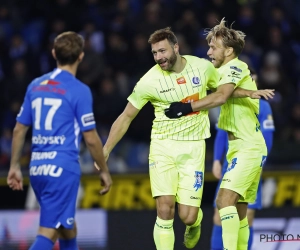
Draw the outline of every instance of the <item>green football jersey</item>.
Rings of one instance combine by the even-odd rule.
[[[229,98],[224,105],[221,106],[220,117],[219,116],[218,127],[221,129],[232,132],[235,137],[248,141],[254,142],[260,144],[264,144],[265,142],[260,129],[260,124],[258,119],[259,109],[259,99],[243,98]],[[230,61],[218,69],[220,76],[220,80],[218,85],[229,83],[235,83],[235,88],[239,87],[250,90],[258,90],[255,82],[252,78],[247,64],[243,62],[237,58]]]
[[[177,119],[170,119],[164,115],[164,110],[169,107],[171,102],[193,102],[198,100],[207,95],[207,89],[216,89],[219,78],[219,74],[212,64],[207,60],[192,56],[182,56],[187,60],[185,67],[181,73],[177,73],[168,71],[163,71],[157,64],[148,71],[140,80],[136,85],[132,93],[127,99],[136,109],[141,109],[149,100],[153,106],[155,113],[155,118],[153,122],[152,129],[151,138],[179,140],[198,140],[210,137],[210,125],[208,115],[208,111],[195,112]]]

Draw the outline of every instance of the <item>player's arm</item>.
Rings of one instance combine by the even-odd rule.
[[[10,169],[8,174],[7,181],[8,186],[14,190],[22,190],[23,188],[22,174],[20,168],[20,163],[19,163],[23,148],[26,134],[30,126],[27,126],[22,124],[18,122],[17,121],[13,131],[12,145],[11,152],[11,156]]]
[[[91,129],[93,130],[84,131],[83,134],[84,139],[87,146],[92,157],[101,170],[101,171],[108,172],[109,172],[103,153],[103,146],[96,129]]]
[[[27,132],[29,128],[29,126],[24,125],[18,122],[17,121],[13,131],[12,145],[11,160],[10,167],[13,168],[20,168],[19,161],[22,153],[23,145],[24,147],[25,137]]]
[[[231,97],[236,98],[240,98],[249,97],[253,99],[259,99],[262,97],[263,97],[268,100],[270,98],[271,100],[274,96],[274,89],[270,89],[254,90],[249,90],[238,87],[237,87],[232,94]]]
[[[136,117],[140,110],[135,107],[129,102],[128,103],[124,110],[121,114],[115,121],[112,126],[110,130],[108,138],[105,144],[103,149],[105,157],[107,159],[110,153],[118,142],[119,142],[127,131],[133,119]]]
[[[212,93],[201,99],[195,102],[188,103],[176,102],[171,103],[170,107],[166,109],[165,110],[165,115],[169,118],[173,119],[181,117],[193,112],[197,111],[206,110],[219,106],[223,105],[232,94],[234,90],[235,84],[231,83],[227,83],[229,84],[223,84],[218,87],[216,92]]]
[[[83,136],[86,144],[92,157],[95,162],[100,168],[100,175],[101,185],[104,186],[100,193],[102,195],[106,194],[110,189],[112,182],[108,167],[105,160],[103,153],[103,146],[100,139],[98,134],[95,128],[94,129],[88,130],[83,132]]]

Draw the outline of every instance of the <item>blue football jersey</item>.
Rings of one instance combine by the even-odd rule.
[[[258,119],[260,123],[260,127],[262,132],[263,133],[267,131],[275,131],[274,123],[272,113],[271,107],[269,103],[266,100],[260,99],[259,106],[260,104]]]
[[[78,162],[79,156],[80,142],[82,138],[81,132],[90,130],[95,128],[95,123],[92,106],[92,97],[90,89],[69,72],[60,69],[56,69],[51,72],[33,80],[28,87],[23,104],[17,118],[18,122],[28,126],[32,125],[32,153],[30,166],[40,166],[44,164],[50,164],[58,166],[70,171],[80,174],[80,170]]]

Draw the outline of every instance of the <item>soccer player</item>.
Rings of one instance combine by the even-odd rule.
[[[223,160],[223,158],[226,153],[228,149],[228,139],[226,131],[217,128],[217,134],[215,138],[214,145],[214,160],[212,170],[213,173],[216,178],[219,179],[218,187],[216,193],[218,192],[220,185],[222,181],[222,177],[225,173],[228,166],[228,162]],[[272,147],[273,140],[274,124],[272,116],[272,111],[270,106],[268,102],[263,99],[259,99],[259,111],[258,119],[261,125],[261,130],[265,140],[267,147],[269,153]],[[250,232],[248,244],[248,249],[250,250],[252,245],[253,239],[253,227],[252,227],[256,209],[261,209],[262,207],[261,181],[260,181],[255,202],[248,204],[247,215]],[[214,224],[211,239],[211,250],[223,250],[222,233],[221,220],[214,201],[214,207],[215,209],[213,219]],[[251,69],[250,71],[253,79],[256,80],[257,78],[256,74]]]
[[[171,120],[164,115],[164,110],[173,101],[193,102],[206,96],[207,88],[216,89],[219,75],[210,61],[192,56],[180,56],[176,37],[169,27],[155,31],[150,37],[149,41],[154,59],[156,63],[137,83],[132,93],[128,98],[128,103],[125,109],[113,124],[104,148],[104,154],[106,158],[118,142],[125,134],[130,124],[145,104],[150,101],[155,109],[155,117],[152,128],[149,162],[149,167],[152,196],[156,199],[157,215],[153,235],[157,250],[173,250],[175,238],[173,228],[173,223],[175,208],[175,202],[177,202],[179,215],[186,227],[184,238],[184,243],[187,248],[193,248],[198,242],[200,235],[200,225],[202,218],[202,212],[200,207],[203,189],[205,148],[205,139],[210,136],[208,111],[196,112],[179,120]]]
[[[79,148],[82,135],[92,156],[97,164],[101,167],[100,174],[101,185],[105,187],[100,191],[100,195],[109,192],[112,182],[111,177],[103,155],[102,144],[95,128],[95,122],[92,107],[92,96],[89,88],[75,77],[78,65],[82,61],[84,54],[83,50],[84,44],[83,38],[75,32],[65,32],[55,38],[52,54],[57,62],[57,68],[51,72],[33,80],[28,87],[13,133],[12,152],[10,168],[7,179],[8,186],[14,190],[23,190],[22,174],[19,161],[26,134],[32,124],[32,152],[29,172],[31,184],[40,205],[40,224],[37,237],[29,250],[51,250],[56,240],[59,239],[60,249],[67,250],[78,250],[76,239],[77,232],[75,220],[75,210],[77,193],[80,181]]]
[[[231,250],[241,249],[246,250],[248,246],[249,230],[248,222],[246,214],[247,210],[247,204],[255,201],[262,167],[267,157],[267,151],[266,144],[260,129],[260,125],[257,117],[259,113],[259,100],[254,98],[259,98],[263,96],[267,98],[273,96],[273,90],[257,91],[257,87],[250,74],[247,64],[239,60],[238,57],[242,50],[245,43],[244,39],[245,33],[226,27],[224,18],[220,23],[211,29],[208,33],[206,38],[209,44],[209,49],[207,53],[211,59],[213,64],[218,70],[220,77],[217,91],[197,101],[189,103],[175,102],[170,105],[165,111],[166,116],[170,118],[179,118],[192,112],[202,111],[222,105],[218,125],[219,128],[227,131],[229,142],[229,148],[227,154],[227,161],[230,163],[225,173],[216,199],[216,203],[221,218],[224,249]],[[244,88],[242,92],[236,93],[233,91],[238,87]],[[232,94],[235,97],[247,95],[252,98],[232,98]]]
[[[157,250],[173,250],[175,238],[173,228],[173,223],[176,201],[178,204],[179,217],[186,226],[184,238],[184,245],[190,249],[194,248],[200,238],[200,224],[203,216],[200,207],[202,198],[204,174],[205,139],[210,137],[208,111],[195,112],[178,120],[172,120],[165,116],[164,110],[172,101],[180,101],[188,103],[193,102],[205,97],[207,89],[216,89],[219,75],[210,61],[189,55],[183,56],[179,55],[179,47],[176,37],[169,27],[155,31],[150,37],[148,41],[151,45],[151,50],[156,64],[140,80],[136,85],[132,93],[128,98],[128,104],[123,112],[112,125],[107,141],[103,148],[106,159],[111,151],[124,135],[133,120],[145,104],[150,101],[155,110],[155,117],[152,128],[149,161],[149,169],[152,195],[156,200],[157,215],[153,235]]]

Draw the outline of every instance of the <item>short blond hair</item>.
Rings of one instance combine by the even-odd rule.
[[[232,29],[232,24],[230,27],[226,27],[226,22],[224,17],[219,24],[215,26],[211,29],[206,31],[206,40],[207,40],[209,44],[211,40],[220,37],[222,40],[224,47],[232,47],[236,56],[240,55],[244,47],[245,43],[245,38],[246,34],[241,31]]]

